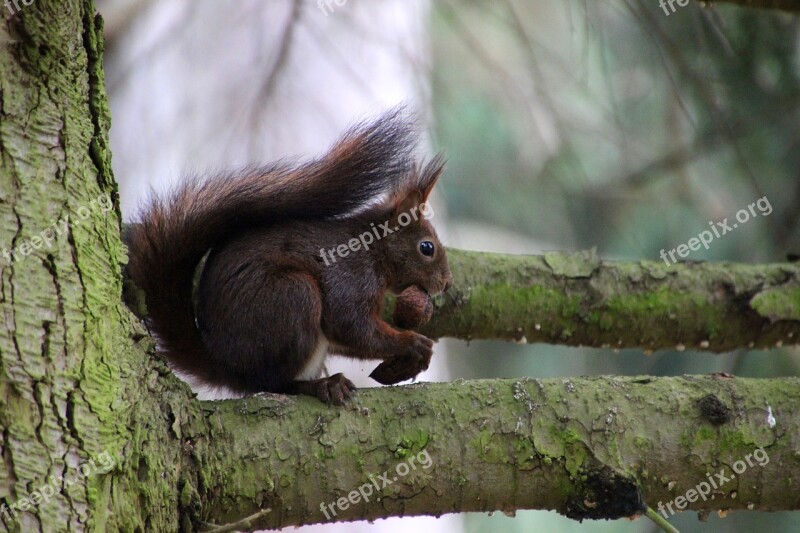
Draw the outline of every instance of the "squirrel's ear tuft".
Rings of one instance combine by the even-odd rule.
[[[405,188],[396,192],[393,196],[391,202],[393,206],[394,218],[405,212],[410,212],[413,208],[417,207],[426,202],[432,190],[443,171],[445,163],[444,153],[440,153],[424,166],[415,168]]]
[[[426,202],[432,190],[443,171],[446,160],[443,152],[440,152],[422,168],[416,171],[417,177],[417,182],[416,187],[421,196],[421,202]]]

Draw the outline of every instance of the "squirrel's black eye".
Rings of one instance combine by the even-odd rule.
[[[435,247],[433,243],[429,241],[424,241],[419,244],[419,249],[422,254],[429,257],[433,256],[435,251]]]

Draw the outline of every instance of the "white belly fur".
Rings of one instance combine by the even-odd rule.
[[[299,380],[312,380],[320,377],[323,369],[326,355],[327,355],[330,343],[326,337],[320,332],[317,343],[312,354],[307,363],[294,379]]]

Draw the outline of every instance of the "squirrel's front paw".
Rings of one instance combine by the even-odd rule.
[[[384,361],[374,369],[370,376],[371,378],[384,385],[392,385],[413,378],[421,372],[425,371],[429,366],[432,354],[433,341],[423,336],[418,335],[413,344],[404,352],[389,359]]]

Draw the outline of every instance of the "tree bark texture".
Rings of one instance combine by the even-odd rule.
[[[433,318],[421,331],[433,337],[455,337],[463,339],[496,339],[596,347],[693,350],[721,352],[742,348],[770,348],[797,344],[800,337],[800,263],[757,265],[726,263],[680,263],[668,266],[662,261],[615,262],[599,260],[593,251],[568,254],[554,252],[538,256],[517,256],[450,250],[448,254],[454,278],[454,285],[447,294],[437,298]]]
[[[452,512],[530,509],[551,509],[575,518],[615,518],[637,514],[643,502],[652,507],[673,502],[704,481],[710,487],[706,498],[680,504],[694,510],[758,509],[800,509],[800,378],[763,380],[709,376],[665,377],[612,377],[465,381],[364,390],[344,409],[331,409],[310,398],[257,398],[204,404],[204,414],[211,430],[191,437],[199,468],[197,488],[204,518],[231,521],[270,507],[261,525],[267,527],[409,515],[439,515]],[[364,501],[369,484],[373,493]]]
[[[0,307],[6,332],[0,336],[0,515],[1,529],[15,531],[144,530],[172,530],[177,522],[177,469],[166,449],[180,449],[175,443],[161,438],[170,416],[166,408],[171,390],[178,391],[183,402],[190,398],[184,386],[172,379],[165,380],[157,396],[144,387],[157,364],[144,349],[152,344],[121,302],[121,266],[126,257],[119,239],[119,211],[115,207],[116,185],[111,172],[108,145],[109,116],[102,67],[102,23],[90,0],[39,0],[0,8],[0,239]],[[113,457],[113,463],[98,464],[98,457]]]

